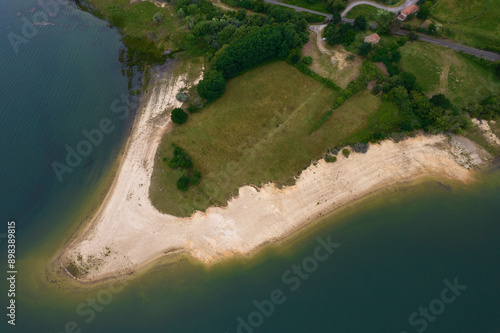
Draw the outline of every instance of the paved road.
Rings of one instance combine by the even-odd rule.
[[[300,7],[284,3],[274,0],[264,0],[265,2],[276,5],[283,6],[294,9],[294,10],[302,12],[307,12],[326,17],[326,18],[331,19],[332,19],[332,15],[321,12],[316,11]]]
[[[500,54],[492,52],[477,49],[450,42],[435,38],[425,35],[420,35],[420,40],[428,42],[445,47],[454,49],[469,54],[479,57],[482,57],[492,61],[500,61]],[[406,35],[411,32],[405,30],[401,30],[395,33],[398,35]]]
[[[470,54],[478,57],[482,57],[492,61],[500,61],[500,54],[495,53],[476,49],[468,47],[462,45],[441,40],[442,39],[433,38],[425,35],[421,35],[420,40],[442,46],[450,48]],[[299,11],[307,12],[326,17],[327,19],[331,19],[332,15],[296,6],[291,5],[274,0],[264,0],[267,2],[276,5],[284,6]],[[407,6],[417,2],[419,0],[406,0],[402,6],[392,8],[395,10],[400,8],[404,8]],[[341,18],[343,23],[348,23],[353,24],[354,20],[345,18]],[[356,4],[358,5],[363,3],[374,4],[374,3],[367,1],[359,1],[351,4],[350,6]],[[409,31],[400,30],[397,34],[400,35],[405,35],[409,34]],[[376,22],[369,22],[370,28],[376,29]]]
[[[346,8],[341,14],[341,17],[345,17],[350,10],[355,7],[359,5],[369,5],[377,8],[386,10],[392,12],[396,14],[402,10],[403,9],[418,2],[418,0],[406,0],[403,4],[397,7],[390,7],[386,6],[370,1],[356,1],[349,4]]]

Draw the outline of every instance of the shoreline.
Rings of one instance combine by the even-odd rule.
[[[423,178],[443,178],[468,184],[474,178],[471,169],[485,162],[491,156],[482,149],[464,137],[428,136],[421,135],[398,143],[386,140],[379,144],[372,145],[366,154],[352,153],[348,159],[340,155],[336,163],[328,163],[322,160],[312,164],[298,176],[295,185],[279,189],[273,184],[266,184],[258,189],[251,186],[240,187],[237,195],[230,199],[225,207],[211,207],[205,212],[195,212],[190,218],[181,218],[161,213],[149,201],[149,188],[156,151],[163,135],[170,127],[170,120],[163,110],[181,105],[174,97],[179,88],[186,85],[183,76],[173,77],[175,64],[170,64],[156,79],[156,83],[150,87],[150,95],[142,100],[114,180],[105,199],[84,228],[69,240],[58,258],[60,266],[66,266],[69,259],[82,267],[91,266],[87,275],[76,280],[86,283],[94,283],[113,277],[132,274],[162,257],[183,253],[207,264],[217,262],[224,257],[250,256],[266,245],[279,243],[316,225],[324,217],[346,209],[386,188],[401,184],[411,184]]]

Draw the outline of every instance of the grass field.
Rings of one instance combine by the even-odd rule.
[[[334,102],[337,96],[335,92],[304,75],[284,62],[272,62],[251,70],[228,82],[224,96],[197,114],[193,114],[185,125],[176,127],[164,137],[158,151],[150,189],[150,198],[159,211],[188,217],[194,210],[204,210],[212,204],[225,205],[231,194],[237,194],[237,189],[244,184],[258,185],[275,180],[279,184],[292,184],[295,176],[302,170],[310,165],[311,161],[320,158],[328,149],[345,143],[348,138],[368,126],[371,115],[376,113],[382,101],[365,90],[346,101],[314,134],[308,135],[309,131]],[[175,184],[181,173],[168,167],[161,159],[173,157],[172,142],[185,149],[202,175],[201,183],[185,192],[178,191]]]
[[[443,93],[454,103],[458,106],[464,106],[469,102],[477,102],[483,99],[491,93],[498,93],[500,90],[500,81],[490,72],[477,62],[465,57],[458,53],[452,50],[428,43],[420,42],[408,43],[399,49],[402,55],[401,64],[402,69],[416,75],[417,81],[422,87],[424,92],[430,96],[439,93]]]
[[[340,45],[337,45],[333,47],[328,45],[322,41],[326,52],[322,52],[318,49],[317,42],[317,34],[311,31],[309,41],[302,49],[302,56],[311,56],[313,59],[313,63],[309,66],[313,71],[324,77],[327,77],[343,88],[347,87],[348,83],[355,79],[359,76],[362,58],[354,54],[355,58],[352,60],[347,60],[346,57],[352,53],[346,51],[344,47]]]
[[[104,17],[114,25],[120,27],[125,35],[154,42],[157,47],[163,50],[178,48],[181,44],[183,39],[183,33],[179,30],[180,20],[175,13],[170,4],[164,7],[160,7],[150,2],[138,2],[130,5],[130,1],[115,0],[88,0]],[[157,24],[153,22],[153,16],[157,13],[163,13],[165,22]]]
[[[439,20],[444,26],[451,29],[453,33],[452,38],[457,41],[466,43],[470,45],[482,48],[500,47],[500,0],[440,0],[431,12],[432,16]]]

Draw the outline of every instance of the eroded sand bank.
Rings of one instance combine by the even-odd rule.
[[[182,250],[207,263],[236,253],[248,255],[260,246],[271,241],[281,239],[312,222],[321,215],[328,213],[386,186],[414,180],[420,177],[444,177],[466,183],[473,177],[470,168],[483,162],[490,157],[485,151],[463,137],[431,136],[421,136],[398,143],[387,141],[371,146],[366,154],[352,153],[348,159],[339,155],[337,163],[326,163],[323,159],[302,172],[294,186],[278,189],[271,183],[258,190],[249,186],[240,188],[238,196],[229,201],[227,208],[212,207],[205,213],[198,212],[189,218],[180,218],[160,213],[151,204],[148,195],[156,150],[169,121],[163,112],[167,108],[179,106],[174,96],[185,83],[182,77],[165,79],[164,84],[154,87],[149,101],[142,106],[137,119],[117,176],[103,204],[85,232],[71,243],[60,257],[63,265],[68,257],[75,261],[79,256],[83,263],[93,262],[92,267],[82,280],[91,281],[131,272],[172,250]]]

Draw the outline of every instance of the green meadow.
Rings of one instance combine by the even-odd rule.
[[[255,68],[228,82],[224,96],[198,113],[192,114],[185,125],[176,127],[164,137],[158,150],[150,190],[150,197],[155,207],[164,212],[175,215],[188,216],[195,210],[204,210],[211,205],[224,205],[231,196],[236,194],[239,187],[246,184],[258,185],[273,181],[280,185],[293,184],[294,178],[313,161],[319,159],[330,148],[349,143],[348,139],[358,132],[367,128],[382,102],[367,91],[359,93],[342,104],[320,128],[310,135],[311,130],[338,97],[335,92],[301,73],[296,68],[281,61],[275,61]],[[173,157],[173,144],[182,147],[192,159],[195,167],[202,175],[201,183],[184,192],[177,190],[176,183],[183,171],[170,169],[166,162]]]

